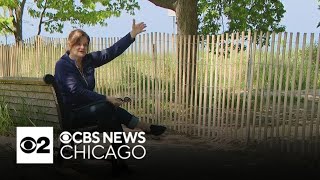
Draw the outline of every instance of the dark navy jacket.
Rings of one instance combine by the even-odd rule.
[[[55,69],[55,74],[54,76],[59,88],[60,92],[62,93],[63,99],[64,104],[72,105],[73,109],[74,108],[80,107],[96,101],[106,100],[106,96],[97,93],[93,91],[95,87],[94,69],[105,64],[109,62],[124,52],[134,41],[131,37],[130,33],[129,33],[121,39],[110,47],[101,51],[98,51],[90,53],[85,56],[82,61],[83,65],[83,72],[84,76],[83,78],[76,66],[75,61],[69,58],[69,51],[60,58],[56,64]]]

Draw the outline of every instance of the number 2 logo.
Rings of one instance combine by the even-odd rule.
[[[46,147],[48,147],[50,143],[50,142],[49,138],[45,137],[41,137],[37,139],[37,141],[31,137],[26,137],[22,139],[20,143],[20,148],[23,152],[28,154],[32,153],[37,149],[36,153],[50,153],[50,149]],[[39,147],[37,146],[40,145]]]

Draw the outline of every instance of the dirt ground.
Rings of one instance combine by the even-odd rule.
[[[115,178],[111,176],[111,163],[100,160],[71,160],[65,161],[60,167],[56,164],[50,165],[17,165],[15,162],[15,138],[11,137],[0,137],[0,169],[1,179],[67,179],[170,179],[213,179],[230,177],[235,178],[245,177],[247,179],[258,179],[268,178],[277,179],[281,177],[285,178],[300,177],[304,179],[320,177],[319,160],[313,157],[305,156],[298,153],[287,153],[254,147],[246,148],[234,142],[219,142],[201,138],[190,137],[172,132],[168,132],[157,140],[148,136],[147,141],[144,145],[147,151],[145,158],[141,160],[128,159],[129,168],[133,171],[129,174],[123,174],[119,177]]]

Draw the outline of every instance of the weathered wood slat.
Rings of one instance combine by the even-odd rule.
[[[199,97],[198,114],[198,123],[197,121],[198,127],[198,131],[197,131],[198,136],[199,136],[203,135],[201,133],[204,126],[204,125],[201,118],[203,114],[203,108],[202,110],[203,100],[203,78],[200,78],[200,82],[199,93],[200,93]],[[205,50],[205,46],[204,45],[205,39],[204,35],[201,35],[201,48],[199,48],[199,53],[200,51],[201,56],[200,58],[204,59]],[[200,70],[197,75],[198,76],[202,77],[201,73],[203,72]],[[180,110],[181,113],[184,110]],[[200,66],[202,69],[203,67],[202,65],[202,67]],[[181,44],[180,46],[182,46]]]
[[[275,35],[277,35],[273,32],[271,36],[272,36],[271,45],[271,50],[270,54],[268,53],[267,57],[267,61],[269,64],[268,72],[267,93],[267,97],[271,97],[272,91],[271,93],[271,89],[272,71],[273,71],[272,67],[274,63],[274,50],[276,45],[275,39]],[[264,124],[264,132],[263,137],[264,141],[266,141],[268,136],[269,128],[268,123],[265,122]],[[266,107],[270,107],[270,98],[267,98],[266,101]],[[267,111],[267,116],[269,116],[269,111]],[[267,120],[267,117],[265,117],[265,121]]]
[[[0,77],[0,83],[10,84],[31,85],[42,85],[47,86],[42,79],[42,78],[23,77]]]
[[[260,85],[261,87],[261,83],[259,81],[260,72],[260,68],[262,56],[262,43],[263,45],[262,38],[262,32],[260,32],[258,43],[259,44],[257,49],[255,49],[254,58],[254,63],[257,66],[253,65],[256,70],[257,68],[257,73],[253,76],[256,76],[256,88],[254,91],[254,101],[253,116],[253,120],[252,122],[254,125],[257,124],[256,119],[257,115],[258,99],[258,90]],[[251,136],[255,139],[259,138],[255,136],[256,132],[255,133],[256,128],[252,128],[252,134]]]
[[[240,43],[241,40],[241,45],[240,49],[239,56],[238,58],[240,59],[238,75],[238,83],[236,91],[241,91],[242,73],[243,60],[244,46],[244,42],[245,38],[244,36],[244,32],[242,32],[241,35],[241,39],[238,39],[239,35],[237,33],[237,38]],[[240,118],[239,120],[240,113],[239,115],[240,109],[240,93],[237,93],[236,110],[236,114],[235,127],[238,127],[238,125],[242,126],[241,125],[241,121],[240,124],[239,123]],[[238,136],[238,131],[236,131],[235,134],[235,138],[239,137]]]
[[[279,122],[279,119],[276,119],[276,98],[278,93],[277,92],[278,83],[279,83],[278,79],[279,69],[279,65],[280,49],[282,45],[281,46],[282,38],[282,33],[279,33],[277,42],[275,58],[274,57],[275,62],[274,63],[275,67],[273,67],[274,71],[274,78],[273,85],[272,102],[272,109],[271,130],[270,137],[273,138],[275,134],[276,126],[278,120]],[[278,135],[277,131],[276,134]],[[284,44],[286,44],[285,42]],[[280,83],[279,85],[281,85]]]
[[[28,92],[43,92],[52,93],[51,87],[46,85],[37,86],[33,84],[20,84],[4,83],[0,79],[0,91],[3,90],[21,91]]]
[[[232,82],[232,86],[231,93],[232,91],[231,102],[231,116],[230,114],[231,123],[234,124],[235,122],[235,113],[232,113],[234,112],[238,109],[235,108],[236,104],[236,96],[237,98],[235,91],[236,93],[237,76],[238,75],[236,69],[238,69],[237,64],[234,59],[238,59],[239,37],[239,33],[234,33],[235,38],[231,44],[232,44],[234,49],[232,57],[232,65],[233,73]],[[234,132],[234,128],[231,128],[232,132],[231,131],[231,136],[234,136],[235,130]],[[216,89],[215,87],[214,89]]]
[[[0,96],[13,97],[30,98],[45,100],[55,100],[53,94],[51,93],[33,92],[29,91],[30,92],[20,91],[0,90]]]
[[[249,42],[250,46],[254,46],[252,47],[248,47],[251,49],[249,50],[248,51],[249,55],[248,56],[248,66],[247,70],[248,74],[247,87],[249,90],[247,101],[247,112],[246,127],[245,138],[246,136],[246,141],[249,141],[250,137],[250,130],[251,132],[253,128],[251,129],[250,125],[252,124],[251,121],[251,114],[254,112],[251,112],[252,110],[251,106],[253,89],[253,84],[254,74],[255,66],[254,68],[256,52],[257,37],[257,33],[255,31],[251,38],[250,36]]]
[[[34,99],[30,98],[15,97],[11,97],[7,96],[6,98],[5,96],[4,102],[8,103],[12,103],[28,105],[32,105],[48,107],[56,107],[56,105],[55,101],[51,100]]]
[[[311,66],[313,59],[312,54],[313,56],[313,52],[314,44],[312,43],[310,43],[309,50],[309,51],[310,52],[306,52],[306,56],[309,53],[309,59],[306,59],[307,70],[306,83],[306,90],[305,88],[306,94],[308,94],[312,92],[309,90],[311,82]],[[302,121],[303,125],[302,132],[302,140],[305,140],[306,136],[306,128],[309,128],[306,125],[307,122],[305,121],[309,120],[309,121],[311,120],[307,118],[307,112],[309,108],[308,107],[308,98],[304,98],[304,107],[303,116],[305,117]],[[314,34],[312,33],[310,38],[310,42],[315,42],[314,41]]]
[[[55,98],[52,87],[48,85],[43,82],[42,78],[32,78],[18,77],[20,78],[12,77],[2,77],[0,80],[0,97],[7,105],[10,115],[15,118],[19,118],[23,119],[27,118],[40,120],[45,121],[58,122],[58,115]]]
[[[206,49],[206,53],[204,54],[204,58],[206,66],[204,67],[205,71],[204,76],[204,82],[206,83],[208,82],[209,70],[207,70],[211,67],[209,66],[208,68],[209,60],[209,50],[210,46],[207,46]],[[203,97],[204,97],[203,100],[203,109],[205,109],[207,108],[208,90],[206,87],[205,88],[204,86]],[[205,126],[206,122],[205,124],[207,117],[207,113],[205,113],[205,110],[204,110],[202,120],[203,126]],[[208,34],[206,37],[206,41],[209,42],[210,42],[210,37]],[[205,136],[206,131],[204,131],[203,130],[202,135]],[[189,75],[188,76],[189,78]]]
[[[8,109],[16,110],[20,111],[27,110],[30,112],[36,112],[43,113],[51,115],[58,115],[57,109],[56,107],[52,107],[36,106],[28,106],[21,104],[12,103],[8,103],[7,105]]]
[[[300,33],[298,33],[296,34],[295,47],[294,54],[292,63],[293,66],[291,78],[291,81],[294,82],[296,81],[297,68],[298,56],[299,52],[299,48],[300,44],[299,43]],[[290,99],[289,116],[289,125],[290,127],[293,126],[293,120],[294,122],[293,115],[293,110],[294,98],[295,94],[299,94],[298,93],[291,91],[290,95]],[[289,128],[287,132],[287,137],[291,137],[291,128]],[[291,89],[295,89],[295,83],[291,83]]]
[[[39,114],[40,113],[26,113],[22,111],[9,110],[10,115],[14,118],[17,118],[24,119],[28,118],[32,120],[38,120],[45,121],[54,122],[58,123],[59,122],[58,117],[57,115]]]
[[[284,103],[283,119],[286,120],[287,118],[287,112],[286,112],[289,101],[288,102],[288,98],[289,92],[288,94],[289,82],[289,76],[291,71],[290,66],[290,61],[292,57],[292,52],[293,42],[292,44],[293,38],[293,33],[290,33],[288,48],[288,55],[282,60],[286,63],[284,63],[286,66],[286,75],[285,80],[286,78],[285,86]],[[286,123],[287,122],[283,121],[282,128],[281,132],[282,132],[281,136],[285,138],[286,136],[286,134],[285,134],[287,130],[285,128]]]
[[[302,87],[302,83],[306,80],[303,77],[303,73],[304,73],[301,69],[299,73],[298,90],[298,96],[297,103],[297,107],[300,107],[301,99],[302,92],[301,94]],[[300,62],[302,66],[305,66],[306,60],[305,61],[306,53],[306,43],[307,35],[305,32],[303,35],[303,40],[301,56],[301,60]],[[299,124],[302,119],[298,118],[298,115],[295,120],[295,127],[294,136],[293,134],[294,139],[297,139],[298,135],[298,128]],[[295,113],[298,114],[302,113],[301,112],[301,110],[297,108]]]
[[[317,113],[312,114],[311,119],[313,121],[313,117],[317,117],[315,121],[316,122],[312,122],[311,124],[310,131],[310,138],[314,136],[315,135],[317,139],[316,140],[320,139],[319,138],[319,116],[318,116],[320,108],[319,103],[317,103],[318,107],[318,109]],[[317,87],[317,83],[319,79],[319,75],[318,77],[319,71],[319,61],[316,61],[315,73],[315,77],[313,83],[313,93],[314,97],[316,95]],[[320,57],[320,47],[318,44],[316,59],[319,59]],[[312,112],[316,109],[315,104],[315,99],[313,99],[312,106],[311,112],[312,110]],[[318,38],[318,42],[320,42],[320,35]],[[315,131],[314,132],[313,127],[315,127]]]

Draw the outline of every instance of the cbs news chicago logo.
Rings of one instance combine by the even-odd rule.
[[[62,158],[67,160],[70,159],[106,159],[111,156],[115,158],[127,159],[131,157],[138,159],[144,158],[146,154],[146,148],[141,144],[146,143],[145,132],[112,132],[108,133],[104,132],[100,134],[99,132],[76,132],[72,134],[69,132],[65,131],[60,134],[59,140],[61,144],[59,153]],[[53,127],[17,127],[16,146],[16,164],[53,164],[53,144],[54,140],[53,135]],[[113,143],[123,144],[115,150],[112,145]],[[74,153],[67,156],[63,153],[65,149]],[[133,148],[129,147],[126,143],[132,143]],[[101,154],[97,149],[101,150],[107,153]],[[124,151],[126,153],[121,153],[122,148]],[[69,144],[74,141],[74,145]],[[110,146],[103,146],[108,144]]]

